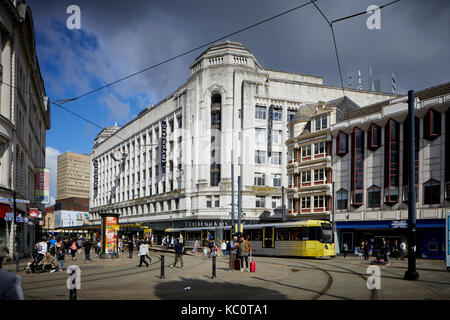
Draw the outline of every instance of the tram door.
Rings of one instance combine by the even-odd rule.
[[[274,246],[274,227],[265,227],[267,228],[263,228],[263,240],[264,238],[263,244],[263,248],[273,248]]]

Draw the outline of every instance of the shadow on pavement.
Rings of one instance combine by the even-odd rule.
[[[271,290],[259,287],[230,282],[220,282],[220,280],[213,280],[209,281],[197,279],[183,278],[180,280],[163,282],[156,285],[154,290],[155,296],[161,299],[174,300],[181,300],[185,299],[196,300],[225,300],[248,299],[255,300],[260,299],[283,300],[290,299],[285,295],[272,289]],[[189,287],[191,290],[184,290]]]

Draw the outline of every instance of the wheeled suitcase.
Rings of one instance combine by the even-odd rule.
[[[250,272],[255,272],[256,270],[256,265],[252,258],[251,259],[251,254],[250,256]]]
[[[241,266],[241,262],[240,258],[236,258],[235,260],[234,267],[235,270],[240,270]]]

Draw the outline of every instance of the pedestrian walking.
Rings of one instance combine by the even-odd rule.
[[[77,259],[76,254],[78,250],[77,242],[75,241],[73,241],[71,246],[70,249],[71,251],[72,261],[75,261]]]
[[[179,240],[179,242],[183,244],[183,238],[182,233],[180,233]]]
[[[62,240],[60,239],[58,243],[55,246],[56,250],[55,250],[57,258],[57,266],[59,267],[59,271],[63,271],[65,254],[66,252],[65,246]]]
[[[151,239],[151,247],[155,246],[154,245],[154,234],[152,234]]]
[[[89,239],[86,239],[84,242],[85,258],[87,260],[91,260],[90,257],[90,252],[92,244]]]
[[[344,258],[346,258],[348,247],[347,243],[345,241],[343,245],[343,250]]]
[[[227,250],[229,254],[229,271],[233,271],[237,253],[238,252],[237,243],[237,236],[234,236],[232,240],[228,244]]]
[[[7,246],[3,243],[3,238],[0,237],[0,269],[2,269],[2,265],[4,258],[8,257],[9,255],[9,250]]]
[[[174,248],[175,242],[173,235],[170,240],[170,247],[171,249]]]
[[[57,269],[57,265],[55,257],[53,257],[48,251],[46,255],[41,261],[40,264],[42,267],[42,271],[45,272],[55,272]]]
[[[362,241],[360,247],[359,253],[358,255],[360,260],[362,260],[364,251],[364,241]]]
[[[131,238],[129,238],[127,244],[129,252],[129,257],[131,260],[132,256],[134,247],[134,244]]]
[[[385,243],[385,255],[386,265],[390,265],[390,253],[391,255],[390,249],[390,245],[389,240],[386,240]]]
[[[225,256],[226,256],[227,252],[227,246],[228,240],[227,242],[223,241],[221,245],[222,255]]]
[[[367,241],[365,241],[364,246],[364,260],[368,260],[369,259],[369,255],[370,251],[369,242]]]
[[[173,265],[170,265],[171,268],[177,267],[176,266],[179,259],[181,263],[181,269],[182,269],[184,264],[183,263],[182,254],[183,256],[183,244],[180,239],[177,239],[177,242],[174,247],[175,251],[175,260]]]
[[[139,254],[140,260],[140,264],[136,266],[141,267],[143,262],[144,264],[145,262],[147,269],[149,266],[149,265],[145,259],[148,254],[148,246],[143,242],[142,242],[139,247],[138,256]]]
[[[210,232],[208,231],[207,237],[209,250],[208,254],[208,258],[210,258],[212,253],[214,250],[214,238]]]
[[[404,260],[406,251],[406,241],[403,241],[400,245],[400,252],[401,260]]]
[[[248,257],[249,253],[251,253],[252,249],[250,242],[244,239],[244,236],[241,236],[240,243],[236,246],[238,247],[238,251],[241,261],[241,272],[243,271],[244,259],[246,263],[246,271],[249,272],[250,272],[249,268],[249,264]]]
[[[121,253],[123,252],[123,241],[121,238],[118,243],[118,252]]]

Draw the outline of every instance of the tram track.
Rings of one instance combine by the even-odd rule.
[[[151,271],[155,271],[159,269],[159,268],[152,269],[148,268],[142,271],[137,270],[136,272],[130,272],[128,271],[136,270],[136,267],[128,268],[104,272],[92,273],[83,275],[83,283],[89,282],[109,279],[119,277],[130,276]],[[54,284],[46,286],[33,286],[30,288],[26,287],[30,284],[32,285],[40,283],[57,282],[65,281],[68,279],[66,278],[49,279],[37,281],[29,282],[23,282],[24,291],[28,291],[33,290],[47,288],[60,287],[61,283]],[[107,274],[110,276],[100,278],[86,279],[86,277],[97,277],[100,275],[104,275]],[[148,265],[154,265],[161,261],[160,257],[155,259],[158,259],[154,262],[152,262]],[[122,272],[128,272],[123,275],[116,275]]]
[[[316,266],[302,263],[304,264],[302,265],[306,265],[322,272],[327,276],[327,282],[325,286],[310,299],[313,300],[317,300],[321,297],[325,295],[329,290],[333,284],[334,281],[332,276],[328,271]],[[260,262],[268,264],[278,265],[286,267],[292,267],[294,266],[289,266],[284,264],[272,262],[271,260],[270,262],[264,261],[258,261]],[[299,263],[299,261],[291,261],[289,262]],[[294,267],[299,267],[299,265],[298,265]],[[298,289],[301,290],[303,289]]]
[[[449,297],[441,293],[429,285],[428,285],[424,283],[420,281],[422,280],[417,280],[412,282],[413,283],[416,285],[428,290],[431,292],[440,299],[443,300],[449,300]],[[387,273],[397,277],[397,279],[403,279],[403,277],[397,273],[396,273],[385,268],[381,269],[382,273]],[[355,266],[362,266],[354,263],[352,263],[350,262],[349,264],[351,264]]]

